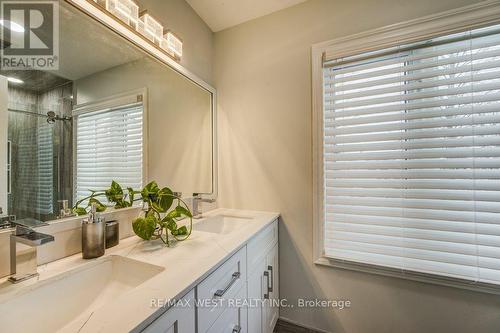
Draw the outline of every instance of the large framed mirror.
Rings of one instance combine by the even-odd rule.
[[[59,0],[59,68],[55,70],[0,70],[0,206],[3,214],[22,219],[46,222],[67,217],[62,210],[65,205],[72,207],[74,203],[94,190],[105,189],[114,180],[126,187],[139,189],[152,179],[189,197],[194,193],[202,193],[213,198],[217,195],[216,94],[215,89],[179,65],[175,60],[87,1],[83,0]]]

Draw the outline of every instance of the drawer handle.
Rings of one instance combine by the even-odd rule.
[[[240,333],[241,331],[241,326],[239,325],[237,325],[233,328],[232,333]]]
[[[268,292],[273,292],[274,286],[274,281],[273,270],[273,266],[269,265],[268,268],[268,269],[270,272],[270,276],[271,284],[269,288],[268,286]]]
[[[270,272],[266,271],[265,270],[264,275],[266,278],[267,293],[266,291],[264,294],[264,299],[269,299],[269,273]]]
[[[240,278],[241,274],[240,272],[235,272],[232,274],[232,278],[228,285],[223,289],[220,289],[215,292],[214,296],[217,297],[222,297],[232,286],[236,281]]]

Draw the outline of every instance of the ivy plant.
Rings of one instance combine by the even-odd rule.
[[[90,190],[91,194],[88,196],[77,201],[73,209],[77,215],[86,215],[92,205],[92,204],[96,204],[96,208],[97,212],[102,212],[106,210],[107,206],[102,203],[99,199],[105,196],[109,203],[112,203],[114,208],[118,209],[122,208],[131,207],[135,200],[135,195],[141,192],[135,191],[131,188],[127,188],[128,194],[128,198],[127,200],[123,189],[116,181],[112,181],[110,188],[105,190]],[[81,206],[84,202],[88,202],[85,206]]]
[[[108,207],[99,200],[104,196],[110,204],[116,209],[131,207],[135,201],[143,201],[143,215],[135,219],[132,224],[133,229],[136,235],[145,240],[161,239],[168,246],[170,246],[170,236],[177,241],[182,241],[187,239],[190,235],[192,231],[192,214],[187,204],[178,196],[174,194],[172,190],[167,187],[160,188],[157,183],[153,181],[146,185],[141,191],[137,191],[131,188],[126,188],[127,194],[123,189],[116,181],[112,181],[110,188],[98,191],[92,189],[90,195],[77,201],[73,209],[77,215],[82,215],[87,214],[89,208],[92,204],[96,204],[96,209],[99,213],[105,211]],[[189,219],[188,228],[185,224],[179,227],[178,222],[185,219]],[[82,204],[86,202],[86,206]]]
[[[176,241],[182,241],[188,238],[192,231],[192,214],[187,204],[180,197],[175,195],[168,187],[161,188],[153,181],[145,186],[140,193],[143,203],[144,216],[134,220],[132,225],[135,233],[144,240],[160,239],[168,246],[170,245],[169,238],[169,233]],[[184,219],[189,219],[189,228],[184,225],[179,227],[178,222]]]

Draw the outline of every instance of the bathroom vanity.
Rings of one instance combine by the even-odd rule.
[[[0,281],[0,318],[3,330],[29,332],[139,332],[158,333],[175,332],[182,333],[209,332],[213,333],[230,332],[272,332],[278,316],[277,300],[279,295],[278,232],[278,213],[223,209],[216,209],[195,223],[193,234],[189,240],[167,249],[161,242],[146,242],[134,236],[122,240],[119,245],[107,251],[106,256],[93,260],[82,260],[80,253],[39,267],[39,281],[33,279],[14,285],[9,285],[5,278]],[[23,320],[19,321],[18,310],[23,309]],[[43,318],[54,318],[47,322]]]
[[[246,227],[240,226],[236,229],[227,231],[223,237],[218,243],[230,253],[224,257],[220,259],[218,263],[202,276],[197,284],[179,301],[180,307],[174,306],[152,322],[143,332],[152,333],[177,332],[181,333],[200,332],[221,333],[228,332],[262,332],[271,333],[277,320],[279,307],[269,300],[277,300],[279,295],[278,244],[278,229],[277,214],[245,212]],[[232,224],[239,211],[219,210],[223,218],[218,218],[218,231]],[[207,301],[215,301],[216,305],[208,304]],[[185,306],[185,304],[195,304],[199,306]],[[252,216],[259,217],[258,223]]]

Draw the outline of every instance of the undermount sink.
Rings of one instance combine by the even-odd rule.
[[[164,268],[154,265],[119,256],[110,256],[61,274],[26,287],[4,302],[0,303],[0,314],[1,332],[54,332],[58,331],[71,332],[77,332],[93,314],[97,310],[102,306],[160,273]]]
[[[252,217],[241,216],[225,215],[213,215],[205,218],[194,224],[193,230],[198,231],[220,234],[228,234],[232,232],[245,226],[248,222],[254,218]]]

